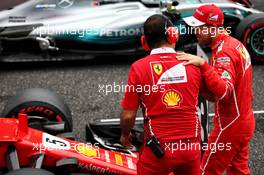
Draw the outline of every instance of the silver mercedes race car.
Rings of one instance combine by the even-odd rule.
[[[229,27],[231,34],[243,42],[250,52],[253,61],[264,61],[264,14],[252,7],[248,0],[239,0],[236,2],[229,0],[143,0],[30,0],[26,2],[9,9],[0,12],[0,61],[21,61],[27,60],[31,61],[33,57],[28,55],[41,55],[41,60],[48,60],[73,58],[72,54],[74,54],[74,59],[83,58],[88,58],[100,55],[111,55],[115,54],[120,55],[145,54],[140,44],[140,39],[143,29],[143,24],[146,19],[153,14],[159,13],[168,16],[173,22],[180,32],[180,40],[177,44],[176,49],[190,51],[196,48],[196,37],[188,32],[188,27],[181,18],[191,16],[196,8],[205,3],[214,3],[222,9],[225,15],[225,27]],[[70,58],[62,55],[71,54]]]

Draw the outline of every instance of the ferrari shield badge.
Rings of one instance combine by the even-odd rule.
[[[79,144],[77,147],[77,152],[78,152],[83,155],[87,157],[94,157],[98,158],[100,157],[99,150],[91,146],[92,145]]]
[[[153,66],[154,72],[158,75],[160,75],[162,73],[163,69],[162,64],[154,64]]]
[[[118,154],[115,154],[115,161],[117,165],[123,166],[123,163],[122,156]]]

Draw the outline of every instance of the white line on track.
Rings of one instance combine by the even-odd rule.
[[[102,119],[99,121],[103,123],[106,122],[104,123],[109,122],[118,122],[121,120],[118,118],[115,118],[111,119]],[[264,110],[260,110],[258,111],[254,111],[254,114],[264,114]],[[141,121],[144,119],[141,117],[137,118],[136,117],[136,121]],[[211,117],[215,115],[214,113],[209,113],[210,118]],[[264,117],[260,117],[256,116],[256,118],[264,118]]]

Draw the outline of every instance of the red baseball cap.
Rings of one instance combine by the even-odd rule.
[[[207,5],[203,5],[196,9],[196,10],[193,15],[194,16],[183,18],[183,20],[190,26],[197,27],[206,24],[217,25],[215,26],[223,25],[224,21],[224,15],[221,9],[216,6],[217,5],[211,4],[205,4]]]

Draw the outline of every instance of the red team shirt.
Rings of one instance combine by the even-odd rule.
[[[160,48],[152,50],[150,55],[137,61],[132,65],[129,73],[128,82],[122,104],[123,109],[134,110],[138,110],[139,104],[142,108],[144,113],[144,117],[147,117],[151,119],[151,126],[154,133],[158,139],[166,141],[171,140],[197,137],[199,136],[200,124],[197,114],[197,107],[198,95],[201,82],[202,79],[200,69],[192,65],[184,66],[182,61],[176,60],[177,53],[172,48]]]

